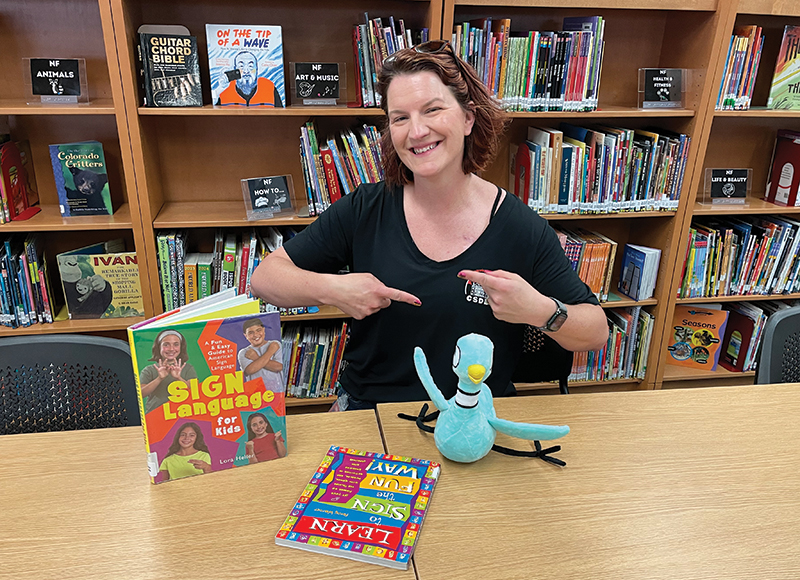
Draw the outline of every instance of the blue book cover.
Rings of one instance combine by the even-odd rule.
[[[212,104],[227,106],[235,105],[246,106],[284,107],[286,102],[283,60],[282,30],[280,26],[234,25],[222,25],[206,24]]]
[[[639,300],[641,284],[645,265],[646,257],[645,253],[626,244],[623,255],[621,274],[618,286],[619,291],[629,297],[635,300]]]
[[[50,155],[59,201],[61,216],[102,215],[111,215],[113,210],[102,144],[96,141],[50,145]]]

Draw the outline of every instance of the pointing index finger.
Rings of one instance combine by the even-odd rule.
[[[387,287],[387,292],[386,297],[393,301],[407,303],[416,306],[421,306],[421,300],[412,294],[398,289],[392,288]]]

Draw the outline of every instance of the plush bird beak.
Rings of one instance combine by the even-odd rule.
[[[468,366],[468,375],[471,381],[475,384],[477,384],[481,382],[486,373],[486,370],[484,366],[477,364]]]

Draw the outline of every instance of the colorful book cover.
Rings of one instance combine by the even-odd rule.
[[[440,464],[431,461],[360,451],[332,446],[276,535],[276,544],[406,570],[413,554],[432,494],[440,473]]]
[[[113,241],[89,246],[60,254],[56,257],[69,318],[76,319],[118,318],[144,316],[144,311],[137,256],[136,252],[124,252],[124,240]]]
[[[286,102],[283,62],[282,30],[280,26],[228,25],[207,24],[206,29],[212,98],[213,105],[227,105],[284,107]]]
[[[779,53],[776,62],[775,70],[767,103],[767,108],[774,109],[800,109],[800,26],[786,25]]]
[[[674,312],[673,325],[667,350],[669,354],[666,361],[670,364],[713,371],[717,366],[719,360],[722,339],[725,335],[725,330],[728,318],[728,311],[687,305],[677,305]]]
[[[106,215],[111,215],[113,211],[102,144],[96,141],[50,145],[50,154],[59,201],[61,216]]]
[[[285,389],[279,313],[258,313],[258,300],[252,300],[229,311],[202,306],[215,296],[182,309],[169,316],[154,319],[128,329],[147,452],[147,465],[153,483],[218,471],[279,458],[286,455]],[[201,312],[193,318],[185,318],[193,312]],[[251,313],[241,315],[242,309]]]
[[[777,134],[774,148],[768,182],[766,188],[766,200],[781,206],[795,206],[798,199],[798,189],[800,189],[800,133],[786,130],[779,130]]]

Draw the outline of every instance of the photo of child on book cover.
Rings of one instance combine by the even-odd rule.
[[[230,105],[253,106],[283,107],[286,101],[283,65],[282,37],[281,26],[222,25],[207,24],[206,28],[208,48],[212,99],[212,104],[226,106]]]
[[[285,384],[280,341],[280,317],[278,313],[265,313],[198,322],[177,322],[168,326],[132,328],[130,332],[136,376],[148,452],[148,465],[153,483],[276,459],[286,455]]]

